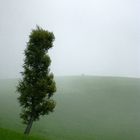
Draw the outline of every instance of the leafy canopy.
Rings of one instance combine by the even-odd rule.
[[[22,118],[24,123],[27,124],[32,117],[34,121],[35,121],[39,119],[41,115],[49,114],[49,112],[52,112],[56,104],[55,101],[51,98],[56,90],[56,87],[53,74],[51,73],[50,72],[49,65],[50,67],[51,61],[49,55],[47,54],[49,49],[53,47],[53,42],[55,38],[52,32],[49,32],[37,26],[37,28],[31,32],[31,33],[29,37],[29,42],[27,43],[27,47],[25,50],[25,57],[24,64],[23,66],[24,70],[22,73],[22,80],[19,81],[19,83],[17,87],[17,91],[19,92],[19,96],[18,98],[19,102],[22,107],[21,119]]]

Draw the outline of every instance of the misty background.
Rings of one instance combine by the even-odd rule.
[[[29,38],[28,37],[32,29],[33,29],[38,25],[43,28],[53,32],[56,38],[54,44],[54,46],[49,53],[52,60],[51,69],[55,76],[64,75],[82,75],[80,74],[91,75],[116,76],[136,77],[140,77],[140,15],[139,17],[140,9],[140,0],[23,0],[0,0],[0,78],[15,78],[20,77],[20,73],[23,69],[22,68],[24,56],[24,51]]]

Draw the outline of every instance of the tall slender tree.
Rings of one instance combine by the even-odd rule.
[[[18,99],[20,104],[22,108],[22,111],[20,115],[23,121],[23,123],[27,125],[24,134],[29,134],[32,126],[33,122],[39,120],[40,116],[48,114],[54,110],[56,104],[52,97],[55,91],[56,91],[56,87],[53,74],[50,71],[49,67],[51,62],[50,58],[48,54],[48,50],[53,47],[54,36],[53,33],[43,29],[37,26],[37,28],[33,30],[32,31],[29,37],[29,42],[27,43],[27,47],[25,50],[25,55],[24,66],[23,64],[24,71],[20,73],[22,73],[22,78],[19,82],[17,88],[19,95]]]

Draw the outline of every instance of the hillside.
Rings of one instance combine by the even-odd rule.
[[[26,139],[31,140],[46,140],[48,139],[44,139],[40,137],[34,136],[29,136],[28,138],[22,134],[21,133],[17,133],[17,132],[11,130],[5,129],[0,128],[0,139],[3,140],[28,140]]]
[[[43,117],[40,121],[33,124],[33,128],[30,134],[36,135],[40,135],[46,137],[50,140],[139,140],[140,138],[140,99],[140,79],[133,78],[109,77],[78,76],[69,77],[56,77],[57,88],[57,92],[55,98],[57,105],[54,113],[53,113],[48,116]],[[21,120],[19,118],[20,107],[16,99],[17,95],[16,91],[17,79],[7,79],[3,80],[0,80],[0,128],[6,128],[22,133],[24,130],[25,126],[21,124]]]

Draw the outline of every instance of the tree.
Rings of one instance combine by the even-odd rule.
[[[30,36],[29,37],[29,42],[27,43],[27,47],[24,52],[25,54],[25,58],[23,67],[24,71],[22,73],[21,71],[22,77],[22,78],[19,82],[17,88],[17,90],[19,94],[18,100],[22,109],[20,116],[22,119],[24,124],[28,125],[27,126],[24,132],[24,134],[29,134],[32,126],[33,122],[39,120],[40,116],[48,114],[54,110],[56,104],[52,97],[55,91],[56,91],[56,87],[53,74],[51,73],[49,68],[51,61],[49,55],[47,54],[49,49],[53,47],[54,36],[53,33],[43,29],[37,26],[37,28],[31,32]]]

